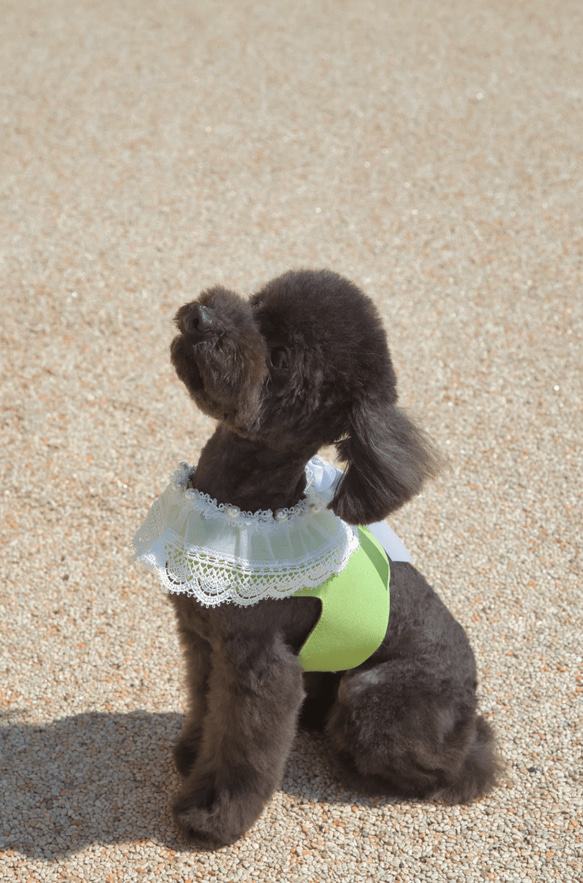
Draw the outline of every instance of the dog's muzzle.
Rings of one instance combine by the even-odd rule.
[[[209,334],[213,327],[213,317],[211,309],[200,304],[194,304],[189,312],[183,319],[183,332],[190,338],[192,342],[197,342]]]

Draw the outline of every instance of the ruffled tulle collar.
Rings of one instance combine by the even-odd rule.
[[[144,523],[134,538],[135,559],[157,572],[161,584],[165,591],[190,595],[207,607],[229,602],[244,606],[251,605],[265,599],[279,599],[291,596],[300,589],[315,588],[331,576],[342,571],[359,544],[357,528],[347,524],[327,508],[342,473],[321,458],[315,457],[306,465],[306,489],[303,499],[292,508],[246,512],[234,505],[222,504],[188,486],[195,469],[182,462],[164,493],[153,503]]]

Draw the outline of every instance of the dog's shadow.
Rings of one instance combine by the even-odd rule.
[[[85,713],[38,726],[11,721],[9,716],[0,716],[0,850],[14,850],[35,859],[59,858],[78,852],[89,845],[152,840],[174,850],[187,849],[172,821],[170,809],[173,794],[179,786],[179,779],[172,762],[171,748],[184,721],[181,714],[135,711],[127,714],[103,713]],[[340,803],[361,801],[335,783],[322,740],[300,731],[289,760],[281,789],[302,799]]]
[[[183,716],[176,714],[156,714],[136,710],[128,714],[88,713],[69,717],[41,726],[32,726],[3,719],[0,734],[0,849],[12,849],[34,858],[52,858],[74,853],[93,843],[102,844],[154,839],[174,848],[180,848],[169,810],[170,795],[179,783],[171,762],[170,748],[181,726]]]

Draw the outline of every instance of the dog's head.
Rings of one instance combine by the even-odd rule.
[[[274,280],[247,301],[222,287],[209,288],[196,301],[183,305],[174,318],[179,331],[171,346],[172,363],[196,403],[204,412],[226,424],[232,431],[291,457],[305,452],[307,460],[323,445],[334,444],[348,467],[331,503],[332,510],[351,523],[368,523],[383,518],[419,491],[425,479],[437,471],[437,459],[428,440],[396,406],[396,380],[384,331],[374,304],[354,284],[329,271],[291,271]]]

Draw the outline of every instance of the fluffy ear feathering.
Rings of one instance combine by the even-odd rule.
[[[340,457],[348,466],[329,507],[338,515],[351,524],[367,524],[383,519],[419,492],[425,481],[439,473],[441,458],[430,439],[396,406],[378,398],[372,401],[365,399],[355,404],[350,412],[347,435],[335,444]]]

